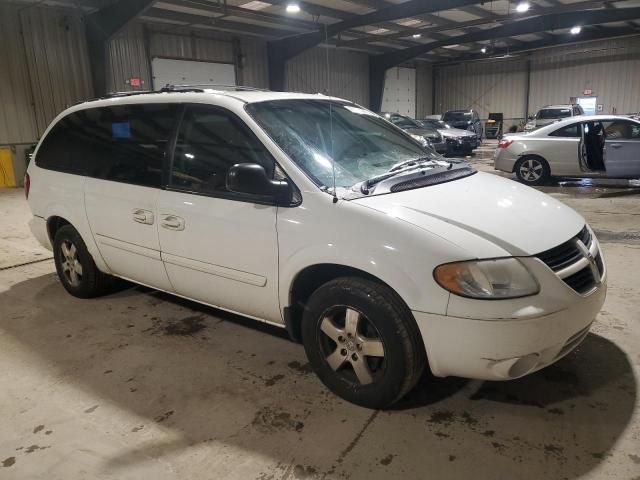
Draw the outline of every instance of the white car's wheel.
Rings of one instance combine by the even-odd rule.
[[[542,185],[548,183],[550,176],[550,171],[548,163],[543,158],[535,156],[529,156],[519,159],[514,168],[517,178],[522,182],[531,185]]]

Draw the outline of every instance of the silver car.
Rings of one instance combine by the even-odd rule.
[[[499,143],[494,155],[494,168],[509,173],[515,172],[519,180],[527,184],[536,185],[545,184],[552,176],[569,177],[640,178],[640,121],[621,116],[592,115],[567,118],[529,133],[507,135]]]
[[[444,153],[449,154],[457,154],[470,155],[474,149],[480,145],[480,141],[474,131],[455,128],[443,121],[425,118],[424,120],[417,120],[417,122],[426,127],[432,128],[437,130],[445,141],[445,148]]]
[[[531,117],[524,127],[524,131],[528,132],[559,121],[565,118],[576,116],[584,115],[584,111],[580,105],[574,104],[568,104],[564,105],[549,105],[542,108],[537,112],[535,116]]]

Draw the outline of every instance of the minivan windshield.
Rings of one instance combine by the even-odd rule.
[[[416,141],[377,115],[357,105],[336,101],[308,99],[288,99],[252,103],[245,106],[246,110],[287,155],[320,187],[332,188],[335,182],[336,187],[347,188],[388,173],[398,164],[413,161],[444,160],[430,148],[424,148]]]
[[[536,116],[537,119],[558,119],[572,116],[571,115],[571,109],[565,108],[551,108],[549,109],[541,109]]]
[[[443,119],[445,122],[458,121],[466,121],[471,120],[472,116],[471,112],[465,111],[449,111],[444,114]]]

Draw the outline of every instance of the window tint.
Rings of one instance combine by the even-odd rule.
[[[621,120],[615,120],[611,121],[603,121],[602,124],[604,128],[605,135],[607,140],[624,139],[631,139],[640,140],[640,125],[629,121]]]
[[[567,108],[553,108],[551,109],[541,109],[536,116],[537,119],[558,119],[567,117],[571,116],[572,110]]]
[[[62,119],[45,139],[36,159],[37,166],[72,173],[82,174],[102,179],[153,187],[160,187],[165,150],[173,129],[176,109],[176,105],[146,104],[87,109],[75,112]]]
[[[171,174],[171,185],[189,191],[214,194],[229,192],[226,188],[226,176],[230,167],[239,163],[257,163],[263,165],[269,177],[273,178],[274,161],[260,141],[253,135],[242,121],[230,113],[209,107],[192,106],[188,107],[179,130]]]
[[[554,131],[549,134],[549,136],[562,137],[581,137],[580,133],[579,124],[577,123],[575,124],[569,125]]]

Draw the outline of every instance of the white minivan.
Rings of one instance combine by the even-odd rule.
[[[205,88],[117,96],[79,104],[60,114],[42,136],[24,183],[33,216],[30,228],[41,243],[54,252],[55,266],[64,288],[75,297],[91,297],[107,292],[110,279],[118,277],[288,329],[292,338],[301,340],[312,368],[329,389],[348,401],[371,408],[388,407],[412,389],[427,366],[434,375],[496,380],[514,379],[545,367],[568,353],[584,339],[606,296],[606,269],[597,239],[579,214],[551,197],[513,181],[476,171],[461,161],[447,161],[377,115],[351,102],[321,95]]]

